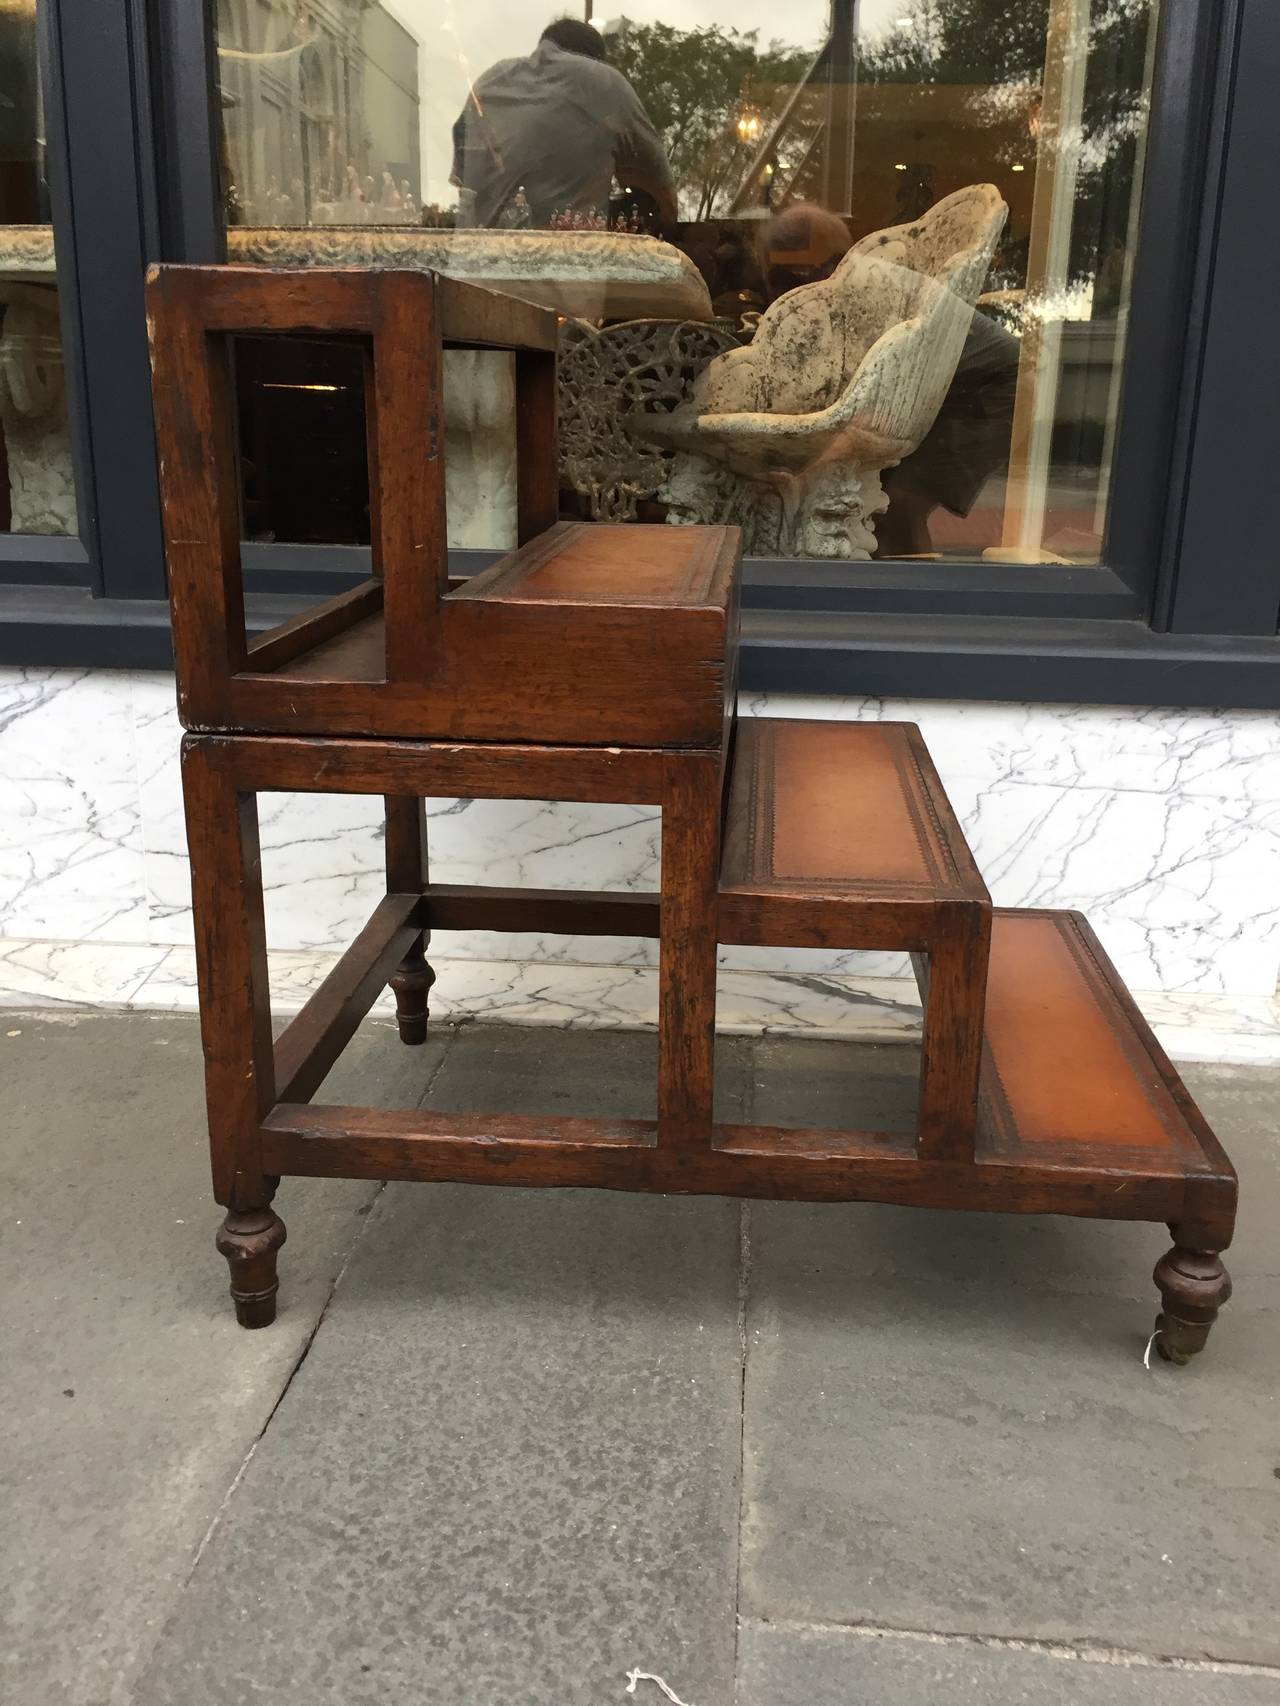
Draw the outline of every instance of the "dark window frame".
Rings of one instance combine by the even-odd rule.
[[[70,207],[65,126],[61,97],[63,82],[59,20],[56,8],[42,5],[37,14],[37,34],[47,146],[46,162],[55,250],[58,260],[55,278],[62,337],[64,371],[71,426],[71,442],[77,505],[77,530],[71,535],[0,534],[0,586],[35,584],[99,589],[96,514],[91,498],[92,482],[85,420],[84,377],[73,227]]]
[[[91,0],[42,0],[38,14],[50,198],[77,505],[77,533],[70,536],[0,534],[0,584],[81,589],[81,598],[137,600],[164,596],[163,556],[141,283],[149,244],[147,194],[152,162],[145,67],[139,67],[133,19]],[[9,592],[0,599],[0,624],[16,601]]]
[[[1280,166],[1280,135],[1265,69],[1280,57],[1280,11],[1268,0],[1163,0],[1134,292],[1129,323],[1104,567],[748,561],[744,589],[744,685],[786,692],[1280,706],[1280,555],[1266,533],[1268,480],[1280,434],[1267,415],[1276,387],[1250,334],[1265,307],[1265,269],[1246,246],[1280,242],[1251,216],[1262,156]],[[222,258],[212,8],[189,0],[129,0],[118,10],[91,0],[46,0],[44,19],[53,206],[81,516],[81,540],[0,539],[0,661],[168,666],[169,654],[141,300],[144,260]],[[296,591],[314,595],[360,578],[362,553],[350,548],[247,547],[246,576],[268,622]],[[1224,441],[1222,423],[1246,417],[1255,431],[1245,448]],[[1251,480],[1234,512],[1222,510],[1224,479]],[[466,573],[493,559],[493,553],[454,552],[454,569]]]

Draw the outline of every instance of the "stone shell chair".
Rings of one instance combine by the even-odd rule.
[[[796,288],[776,300],[761,318],[751,345],[721,354],[699,375],[689,405],[642,429],[675,453],[669,478],[659,492],[672,523],[735,522],[742,526],[750,555],[868,559],[876,545],[869,519],[888,507],[879,474],[915,450],[933,423],[956,371],[977,300],[1008,210],[994,186],[977,184],[947,196],[916,222],[870,233],[850,249],[831,278]]]

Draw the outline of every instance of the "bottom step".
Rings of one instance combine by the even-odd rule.
[[[446,1180],[838,1201],[871,1200],[921,1206],[1166,1221],[1195,1249],[1217,1251],[1229,1244],[1237,1199],[1234,1171],[1084,920],[1071,912],[997,910],[993,922],[976,1139],[972,1156],[921,1156],[911,1132],[737,1125],[662,1134],[655,1123],[306,1105],[307,1100],[353,1026],[331,978],[276,1045],[280,1098],[261,1125],[261,1165],[268,1174]],[[348,985],[365,989],[416,916],[417,897],[389,896],[342,967]]]
[[[1100,1190],[1106,1190],[1107,1174],[1176,1177],[1197,1181],[1197,1197],[1229,1215],[1234,1212],[1236,1174],[1084,919],[1074,912],[997,910],[994,915],[986,1010],[986,1033],[980,1095],[977,1160],[1014,1160],[1047,1168],[1098,1171]]]

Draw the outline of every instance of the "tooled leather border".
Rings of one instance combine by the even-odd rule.
[[[933,887],[964,888],[963,876],[943,832],[940,816],[917,757],[906,736],[897,729],[889,749],[902,784],[902,796],[932,883],[907,879],[865,878],[848,879],[832,875],[805,876],[804,883],[819,883],[834,892],[895,891],[914,888],[926,893]],[[774,816],[777,732],[768,719],[757,719],[754,763],[749,786],[747,871],[764,873],[769,880],[783,885],[789,880],[776,872],[774,865]]]
[[[1179,1157],[1198,1157],[1202,1152],[1152,1058],[1135,1035],[1130,1018],[1116,995],[1109,976],[1073,918],[1059,917],[1052,922],[1080,971],[1090,993],[1103,1011],[1128,1063],[1142,1075],[1146,1098],[1171,1146]],[[984,1040],[980,1081],[978,1130],[980,1152],[1013,1160],[1055,1156],[1085,1165],[1131,1166],[1138,1172],[1152,1160],[1152,1146],[1039,1142],[1022,1142],[1011,1103],[991,1046]],[[1157,1094],[1153,1096],[1146,1080],[1154,1074]]]
[[[670,606],[689,604],[710,593],[723,542],[719,533],[702,532],[691,544],[680,581],[668,592],[656,594],[601,593],[599,604]],[[522,585],[552,557],[558,554],[587,527],[585,523],[562,524],[540,540],[520,549],[484,583],[483,594],[488,595],[509,591],[513,585]]]

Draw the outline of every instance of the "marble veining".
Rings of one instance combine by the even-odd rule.
[[[1244,1029],[1266,1030],[1280,966],[1280,743],[1271,713],[744,695],[743,714],[911,720],[919,723],[998,904],[1079,906],[1142,999],[1174,1001],[1161,1022],[1179,1030],[1178,1002],[1219,1002],[1210,1035],[1233,1013]],[[12,997],[81,1000],[109,986],[119,1001],[186,987],[191,927],[173,678],[157,673],[8,668],[0,672],[0,950],[27,956],[9,979]],[[443,799],[429,805],[433,869],[442,881],[651,891],[660,875],[659,816],[653,808]],[[301,976],[351,941],[382,890],[383,851],[379,801],[365,797],[280,795],[260,799],[269,938],[275,960]],[[629,939],[440,932],[433,951],[457,981],[459,1008],[569,1023],[642,1023],[657,945]],[[798,1028],[849,1023],[852,990],[904,977],[901,955],[724,948],[720,955],[722,993],[742,978],[744,1024]],[[32,942],[106,950],[106,957],[42,961]],[[456,968],[475,965],[472,986]],[[1182,1030],[1205,1022],[1199,1008]]]
[[[580,1028],[655,1028],[657,1016],[657,975],[650,967],[499,962],[432,954],[439,977],[431,999],[435,1019]],[[147,948],[121,944],[11,941],[0,948],[0,1007],[12,1012],[58,1008],[73,1011],[112,1007],[195,1012],[197,1003],[194,950],[183,946]],[[724,1033],[792,1035],[918,1044],[921,1018],[914,982],[904,978],[794,973],[723,972],[718,981],[717,1026]],[[1139,1001],[1162,1044],[1177,1061],[1280,1063],[1280,1002],[1263,998],[1147,993]],[[271,1001],[277,1018],[297,1012],[336,962],[334,952],[283,951],[270,954]],[[387,993],[373,1007],[374,1018],[389,1022],[395,1006]]]
[[[143,885],[143,854],[137,782],[133,757],[129,678],[119,673],[46,669],[0,670],[0,937],[86,939],[150,942],[149,920]]]

